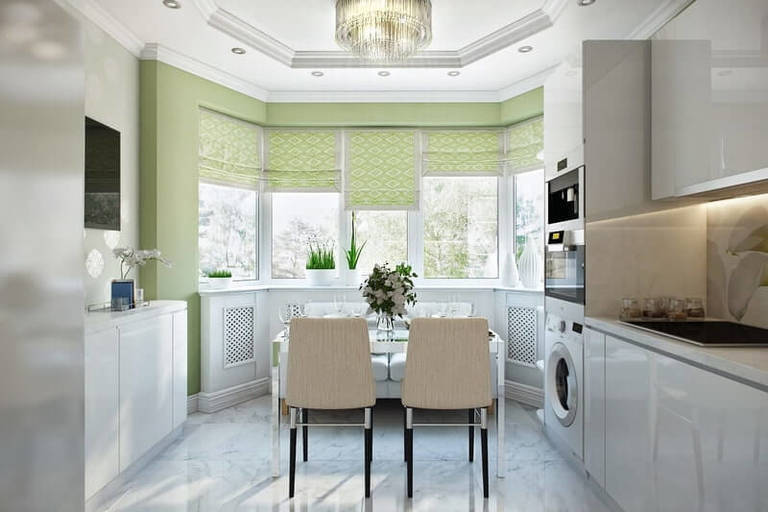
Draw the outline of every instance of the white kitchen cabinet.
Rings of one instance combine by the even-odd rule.
[[[583,137],[581,48],[574,49],[574,54],[562,62],[546,80],[544,86],[544,151],[545,175],[547,179],[558,175],[558,162],[564,159],[568,160],[567,166],[560,173],[583,165]]]
[[[187,311],[181,311],[173,314],[173,372],[172,395],[172,426],[174,429],[184,423],[187,417],[187,376],[188,372],[187,365]]]
[[[713,0],[698,0],[653,36],[652,47],[652,191],[654,199],[711,193],[718,190],[768,180],[768,146],[764,142],[768,137],[768,61],[764,58],[765,20],[768,15],[768,3],[763,0],[742,0],[736,8],[730,3]]]
[[[605,391],[605,334],[591,329],[585,329],[584,336],[584,456],[585,468],[592,478],[605,488],[605,408],[606,402]]]
[[[651,451],[652,443],[651,426],[653,422],[651,397],[653,376],[653,353],[611,336],[606,336],[605,341],[605,442],[605,489],[626,512],[643,512],[654,510],[652,494],[653,487]]]
[[[139,458],[172,430],[172,379],[173,335],[172,316],[164,315],[139,322],[135,322],[119,327],[120,345],[120,471],[124,470]]]
[[[116,328],[109,327],[86,336],[84,345],[85,379],[85,494],[89,497],[117,476],[119,472],[118,420],[119,404],[118,385],[119,367],[118,338]]]

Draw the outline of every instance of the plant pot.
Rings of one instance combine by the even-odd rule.
[[[306,269],[306,278],[310,285],[315,286],[331,286],[336,275],[336,269]]]
[[[361,274],[359,269],[348,269],[346,276],[346,284],[353,286],[359,286],[361,282]]]
[[[232,277],[226,278],[209,278],[208,281],[210,289],[225,289],[229,288],[232,282]]]

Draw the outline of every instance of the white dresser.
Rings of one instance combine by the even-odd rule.
[[[187,418],[187,304],[183,301],[153,301],[150,306],[125,312],[116,313],[104,312],[86,314],[85,323],[85,495],[88,500],[122,473],[141,463],[154,448],[170,438]]]

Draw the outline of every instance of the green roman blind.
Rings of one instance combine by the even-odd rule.
[[[259,182],[261,168],[260,147],[260,127],[253,124],[205,109],[200,109],[199,130],[199,177],[213,181],[231,184],[257,186]]]
[[[416,209],[418,205],[418,182],[416,172],[416,133],[412,130],[361,130],[349,132],[346,147],[347,167],[345,187],[345,209]]]
[[[543,150],[543,118],[539,117],[532,120],[523,122],[512,126],[508,128],[507,135],[508,148],[507,153],[507,169],[513,173],[518,173],[540,168],[544,165],[540,154]]]
[[[503,170],[503,142],[501,130],[491,129],[487,130],[462,130],[428,131],[424,140],[424,147],[423,158],[424,162],[423,173],[427,175],[452,175],[475,174],[483,175],[500,174]]]
[[[266,159],[263,178],[267,189],[272,192],[301,191],[312,191],[316,192],[339,191],[340,171],[337,159],[336,130],[305,130],[267,129],[266,134]]]

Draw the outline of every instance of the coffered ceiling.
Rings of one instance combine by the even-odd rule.
[[[647,38],[691,0],[597,0],[590,6],[579,6],[577,0],[433,0],[433,41],[430,47],[405,63],[386,68],[365,64],[339,49],[334,42],[335,4],[334,0],[178,0],[180,9],[169,9],[159,0],[59,0],[72,5],[143,59],[158,59],[264,100],[275,101],[500,101],[542,84],[544,75],[567,56],[578,54],[578,42],[585,39]],[[239,56],[230,51],[236,46],[247,51]],[[519,51],[525,45],[533,48],[527,54]]]

